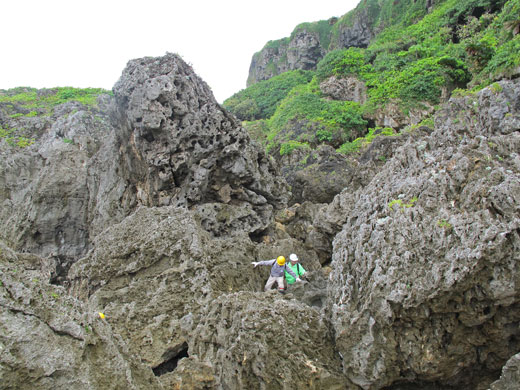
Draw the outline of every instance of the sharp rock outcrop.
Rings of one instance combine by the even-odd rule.
[[[345,223],[333,242],[330,306],[337,347],[344,357],[344,370],[348,377],[365,389],[395,388],[407,384],[424,388],[435,387],[479,388],[488,385],[508,359],[520,349],[518,324],[520,316],[518,265],[520,258],[520,156],[520,111],[519,80],[499,82],[500,88],[488,88],[473,96],[452,99],[435,117],[435,130],[431,135],[413,140],[402,146],[370,183],[354,193],[343,192],[330,210],[330,222],[342,213]]]

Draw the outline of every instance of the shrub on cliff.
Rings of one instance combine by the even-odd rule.
[[[327,143],[338,146],[343,143],[354,138],[359,134],[364,132],[368,121],[363,119],[360,104],[346,101],[335,101],[322,98],[318,92],[317,81],[316,80],[306,85],[295,87],[280,104],[275,113],[268,122],[270,131],[268,137],[270,143],[269,148],[271,149],[279,143],[283,143],[288,140],[299,141],[305,141],[315,145],[322,143]]]
[[[312,79],[314,72],[300,70],[296,70],[281,74],[270,79],[259,82],[235,94],[223,102],[224,107],[230,111],[241,120],[248,120],[267,119],[273,115],[278,104],[295,86],[306,84]]]

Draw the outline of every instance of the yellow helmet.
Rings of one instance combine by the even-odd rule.
[[[283,266],[285,263],[285,257],[283,256],[278,256],[277,261],[278,265]]]

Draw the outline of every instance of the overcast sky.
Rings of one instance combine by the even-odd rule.
[[[148,56],[160,56],[168,52],[179,53],[210,86],[219,103],[245,87],[252,56],[269,41],[289,36],[296,25],[343,15],[355,7],[361,0],[266,0],[253,2],[242,0],[216,0],[212,1],[194,0],[171,1],[163,0],[89,0],[2,0],[0,4],[0,34],[2,38],[0,68],[0,90],[20,86],[43,88],[60,86],[113,88],[128,60]]]

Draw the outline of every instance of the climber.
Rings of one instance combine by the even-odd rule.
[[[272,265],[269,277],[265,285],[264,290],[266,291],[270,290],[274,283],[277,282],[278,286],[278,291],[284,294],[284,273],[287,272],[298,282],[302,281],[292,270],[287,268],[285,263],[286,263],[284,256],[278,256],[277,259],[268,260],[257,262],[252,262],[253,266],[255,267],[259,265]]]
[[[291,285],[295,283],[296,279],[288,272],[289,269],[293,271],[299,278],[303,278],[306,273],[306,271],[300,263],[299,265],[299,260],[297,255],[293,253],[289,257],[290,262],[287,266],[287,268],[285,272],[285,278],[287,285]]]

